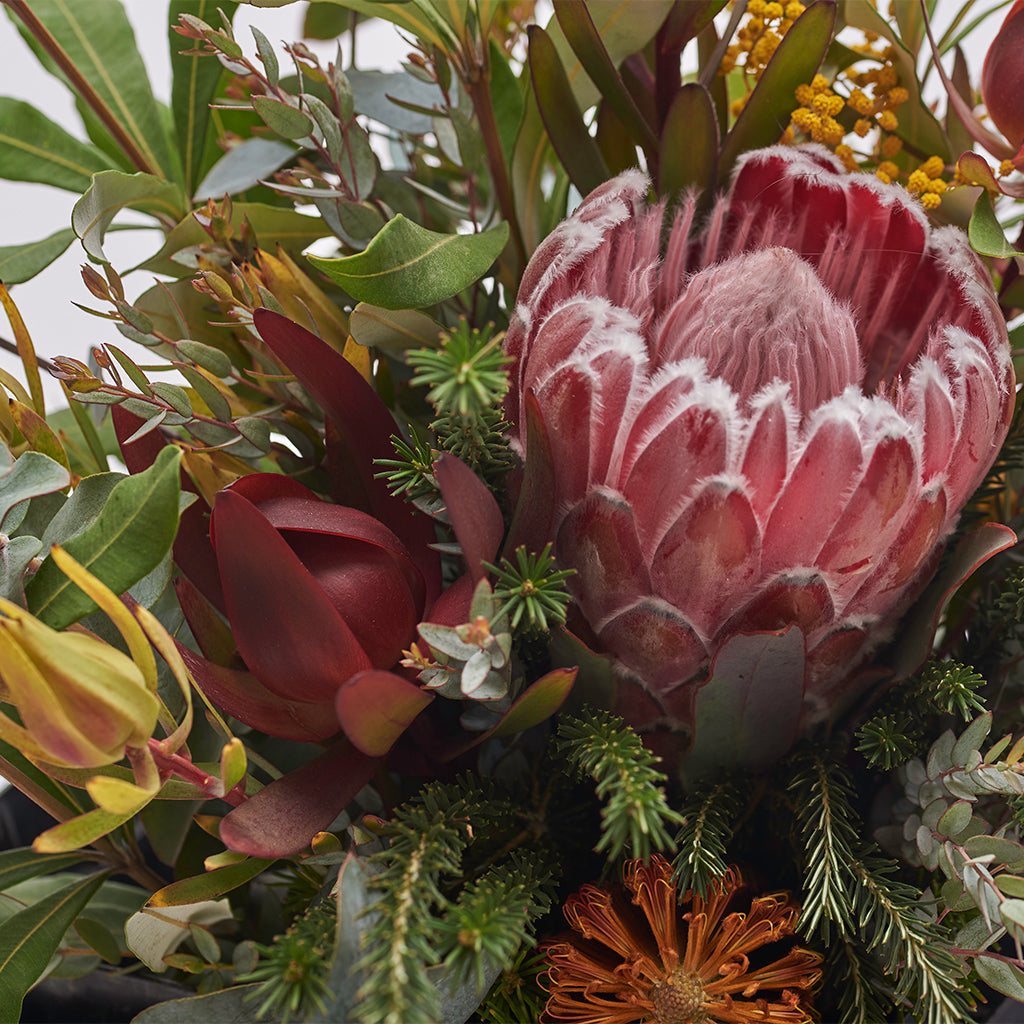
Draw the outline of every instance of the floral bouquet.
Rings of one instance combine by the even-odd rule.
[[[1017,411],[1013,344],[1024,302],[1017,199],[1024,198],[1024,1],[976,13],[969,2],[566,0],[339,0],[306,4],[303,43],[233,30],[246,8],[230,0],[170,3],[171,105],[155,100],[120,0],[2,0],[29,47],[76,95],[85,137],[73,137],[30,104],[0,97],[0,175],[77,192],[71,227],[32,245],[0,247],[1,296],[24,377],[0,372],[0,765],[10,840],[0,855],[0,1020],[62,1020],[685,1024],[1001,1020],[1024,996],[1024,567],[1016,547],[1024,474],[1024,423]],[[101,320],[87,360],[64,355],[18,314],[16,291],[73,243],[85,249],[82,303]],[[106,235],[123,209],[160,228],[162,243],[130,276],[104,253]],[[366,29],[398,32],[406,59],[398,72],[365,68]],[[68,407],[47,413],[42,374],[59,380]],[[991,42],[983,62],[964,50],[980,28]]]

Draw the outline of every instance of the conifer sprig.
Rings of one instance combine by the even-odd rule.
[[[861,825],[852,807],[853,788],[848,776],[834,760],[827,761],[812,753],[800,758],[797,771],[789,786],[795,805],[797,826],[805,848],[806,858],[803,889],[804,903],[799,925],[802,934],[809,935],[819,929],[825,943],[830,945],[832,924],[837,925],[840,933],[853,934],[852,889],[848,863],[860,841]]]
[[[677,854],[673,864],[673,877],[681,896],[691,889],[704,898],[712,881],[723,876],[727,867],[725,859],[727,845],[731,839],[742,803],[738,787],[732,781],[725,781],[697,793],[680,809],[683,825],[676,837]]]
[[[495,581],[494,598],[501,602],[501,613],[508,616],[509,626],[514,632],[525,618],[525,625],[533,629],[549,630],[551,623],[564,624],[567,606],[572,599],[565,587],[565,580],[575,574],[575,569],[560,570],[556,568],[549,542],[540,554],[528,554],[523,546],[517,548],[515,563],[504,557],[498,566],[485,561],[484,566],[493,573]]]
[[[566,716],[560,719],[558,729],[560,749],[575,768],[595,780],[597,797],[606,802],[602,812],[602,835],[596,847],[597,852],[604,852],[609,860],[614,860],[624,853],[631,857],[646,859],[654,850],[668,850],[673,848],[669,828],[683,824],[681,815],[668,806],[663,786],[667,778],[654,767],[658,760],[643,744],[639,736],[619,717],[608,712],[588,709],[578,716]]]

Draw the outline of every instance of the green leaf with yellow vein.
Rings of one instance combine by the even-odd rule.
[[[78,193],[88,188],[93,173],[113,166],[108,157],[96,148],[75,138],[28,103],[7,97],[0,97],[0,177],[11,180],[43,183]]]
[[[357,300],[392,310],[431,306],[458,293],[483,275],[501,252],[508,238],[509,228],[505,223],[479,234],[442,234],[427,230],[398,214],[382,228],[363,252],[339,259],[308,257],[311,263],[326,274]]]
[[[28,281],[61,255],[76,238],[74,231],[69,228],[64,228],[36,242],[0,247],[0,280],[8,286]]]
[[[206,872],[200,875],[179,880],[159,890],[151,897],[148,906],[155,907],[188,904],[219,897],[256,877],[274,863],[272,859],[250,858]]]
[[[230,19],[239,5],[233,0],[171,0],[168,19],[168,37],[172,74],[171,108],[184,177],[185,193],[191,196],[203,172],[202,159],[211,120],[210,105],[224,71],[218,60],[209,56],[182,54],[192,48],[188,41],[173,30],[182,14],[192,15],[214,25],[219,25],[218,7]]]
[[[385,3],[380,0],[329,0],[367,17],[385,19],[421,39],[444,49],[458,49],[459,43],[448,21],[439,15],[429,0],[406,0],[396,3]],[[278,6],[278,4],[257,2],[255,6]]]
[[[148,165],[149,170],[169,180],[181,180],[181,170],[170,136],[169,127],[153,94],[144,64],[137,48],[133,29],[120,0],[31,0],[30,11],[62,48],[101,102],[123,128]],[[47,69],[68,81],[16,18],[21,33]]]
[[[103,262],[108,262],[103,251],[102,244],[107,229],[118,212],[126,206],[151,213],[162,213],[176,219],[182,216],[185,206],[185,200],[180,186],[149,174],[127,174],[121,171],[109,170],[95,174],[91,185],[72,210],[72,226],[90,256]]]
[[[97,873],[76,880],[67,886],[48,895],[6,919],[0,938],[0,1024],[16,1024],[20,1020],[22,1004],[26,993],[37,980],[56,951],[65,933],[103,883],[106,873]]]
[[[168,445],[160,452],[152,466],[144,472],[126,477],[115,486],[96,520],[82,532],[68,540],[63,546],[68,553],[116,593],[122,594],[158,565],[172,545],[179,521],[179,463],[182,450]],[[41,620],[55,629],[62,629],[95,610],[96,606],[48,557],[25,589],[29,609]]]

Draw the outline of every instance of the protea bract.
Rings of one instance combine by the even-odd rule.
[[[778,756],[805,729],[832,716],[858,694],[850,672],[885,639],[934,571],[938,550],[997,454],[1007,431],[1014,393],[1006,329],[984,269],[957,228],[934,228],[909,194],[863,173],[850,174],[822,147],[777,147],[750,153],[740,163],[728,193],[700,217],[698,196],[683,197],[672,215],[647,201],[648,180],[640,171],[624,173],[593,192],[539,247],[524,275],[505,347],[515,360],[508,409],[528,477],[550,480],[551,502],[533,505],[522,531],[536,542],[552,537],[560,565],[578,570],[570,586],[593,643],[614,658],[620,680],[617,709],[636,725],[696,736],[702,762],[710,765],[743,730],[757,747],[732,758],[746,764]]]

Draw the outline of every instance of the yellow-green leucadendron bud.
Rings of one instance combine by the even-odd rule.
[[[144,747],[154,731],[159,708],[158,698],[147,685],[142,672],[130,658],[88,631],[55,631],[18,606],[0,598],[0,700],[17,708],[22,726],[0,712],[0,737],[32,760],[84,768],[100,767],[120,761],[127,747]]]

